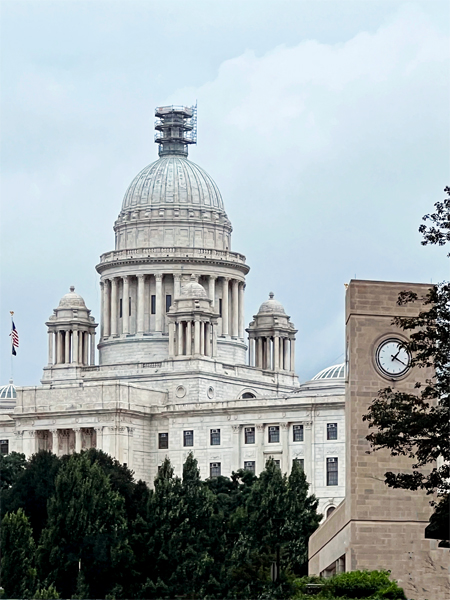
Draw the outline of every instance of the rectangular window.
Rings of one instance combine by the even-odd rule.
[[[327,426],[327,440],[337,440],[337,423],[328,423]]]
[[[184,446],[193,446],[193,430],[183,431],[183,436]]]
[[[281,468],[281,464],[280,466],[281,461],[279,460],[274,460],[275,465],[279,468]]]
[[[211,429],[210,432],[210,444],[213,445],[220,445],[220,429]]]
[[[254,475],[255,473],[255,461],[244,461],[244,470],[246,470],[252,472]]]
[[[327,458],[327,486],[338,486],[338,458]]]
[[[130,317],[132,313],[132,300],[130,296],[129,298],[129,311],[128,313]]]
[[[296,442],[303,442],[304,440],[304,429],[303,425],[293,425],[293,441]]]
[[[119,301],[119,318],[122,318],[123,306],[122,297]]]
[[[151,295],[151,314],[156,314],[156,295]]]
[[[1,455],[5,455],[9,454],[9,440],[0,440],[0,453]]]
[[[269,426],[268,431],[268,442],[271,443],[277,443],[280,441],[279,426]]]
[[[304,470],[304,459],[300,458],[295,458],[293,462],[295,462],[300,466],[301,470],[305,471]]]
[[[219,299],[219,316],[222,317],[222,299]]]
[[[211,478],[220,476],[221,474],[221,463],[210,463],[210,476]]]
[[[159,433],[159,449],[168,449],[169,446],[168,441],[168,433]]]
[[[170,295],[166,295],[166,312],[168,312],[171,306],[172,302],[172,296]]]
[[[254,444],[255,442],[255,427],[245,427],[245,444]]]

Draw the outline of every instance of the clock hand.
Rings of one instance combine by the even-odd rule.
[[[407,366],[406,363],[405,363],[400,359],[396,357],[398,356],[393,357],[394,360],[396,360],[405,366]]]

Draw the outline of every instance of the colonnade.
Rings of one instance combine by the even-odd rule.
[[[48,329],[48,363],[50,366],[56,364],[95,365],[95,331],[78,330],[73,328],[69,329]]]
[[[181,320],[169,324],[169,356],[188,356],[199,355],[211,357],[217,356],[217,325],[213,325],[211,322],[198,319],[190,320]]]
[[[262,336],[249,338],[249,365],[268,370],[281,371],[295,371],[295,338],[284,337],[275,335],[276,336]]]
[[[150,332],[166,332],[166,296],[173,296],[173,300],[181,296],[182,274],[171,274],[157,273],[155,274],[137,274],[103,278],[100,284],[101,288],[102,338],[134,334],[140,335]],[[245,318],[244,311],[244,297],[245,283],[238,279],[209,275],[200,278],[202,282],[216,312],[220,313],[222,326],[221,335],[244,339]]]

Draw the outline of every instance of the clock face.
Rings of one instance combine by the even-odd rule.
[[[376,354],[376,360],[378,368],[385,374],[395,377],[399,377],[405,374],[408,370],[410,366],[410,356],[408,352],[401,341],[397,339],[389,339],[382,342],[378,347]]]

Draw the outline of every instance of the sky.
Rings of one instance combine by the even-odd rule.
[[[342,0],[252,0],[78,1],[2,0],[0,4],[1,49],[0,94],[1,153],[0,271],[0,384],[10,378],[10,310],[20,335],[20,348],[13,360],[14,380],[17,385],[38,385],[47,359],[46,321],[72,284],[99,321],[99,278],[95,268],[101,254],[114,248],[113,226],[129,183],[142,168],[158,158],[153,138],[154,107],[169,104],[198,105],[198,145],[190,148],[190,158],[207,171],[217,183],[233,226],[232,250],[245,254],[250,268],[246,290],[246,323],[272,291],[283,304],[298,330],[296,346],[297,371],[302,382],[329,365],[344,361],[344,285],[353,278],[427,283],[448,279],[448,261],[442,248],[422,247],[418,229],[423,215],[432,211],[449,182],[449,5],[448,1]]]

